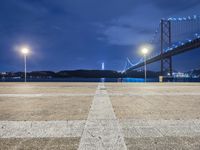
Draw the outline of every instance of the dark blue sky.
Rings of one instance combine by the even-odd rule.
[[[23,57],[18,51],[21,46],[26,45],[30,47],[32,52],[28,59],[28,70],[52,70],[56,71],[60,70],[77,69],[101,69],[101,62],[105,62],[105,69],[123,70],[126,57],[131,58],[133,62],[137,62],[141,56],[138,55],[138,48],[141,43],[146,41],[151,38],[161,18],[187,16],[196,14],[200,15],[200,0],[142,0],[0,0],[0,71],[23,71]],[[200,50],[196,50],[174,57],[174,69],[184,71],[194,68],[200,67]],[[157,68],[153,64],[150,69]]]

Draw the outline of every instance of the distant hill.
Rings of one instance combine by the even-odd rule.
[[[59,77],[76,77],[91,78],[119,78],[123,75],[122,74],[116,71],[108,70],[77,70],[71,71],[65,70],[67,71],[61,71],[56,73],[56,76]]]
[[[57,72],[49,71],[38,71],[28,72],[27,75],[28,78],[68,78],[72,77],[89,78],[119,78],[128,77],[139,78],[143,78],[144,76],[144,72],[142,71],[135,71],[135,70],[127,72],[128,73],[123,73],[111,70],[64,70],[62,71]],[[0,77],[14,77],[23,78],[24,76],[24,72],[8,72],[5,74],[0,74]],[[147,72],[148,76],[148,77],[155,78],[153,77],[158,77],[159,74],[157,72],[149,71]]]
[[[134,70],[127,72],[124,73],[111,70],[64,70],[62,71],[57,72],[49,71],[36,71],[28,72],[27,75],[28,78],[69,78],[73,77],[86,78],[129,78],[143,78],[144,76],[144,71],[140,71]],[[0,78],[4,77],[11,78],[24,78],[24,72],[7,72],[5,73],[0,73]],[[185,72],[191,77],[200,77],[200,69],[196,69],[188,72]],[[159,77],[160,73],[158,72],[151,71],[147,71],[147,77],[150,78],[155,78]]]

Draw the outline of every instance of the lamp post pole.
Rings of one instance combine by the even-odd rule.
[[[148,55],[149,49],[147,48],[143,48],[141,51],[143,55],[144,59],[144,82],[146,82],[147,78],[146,80],[147,76],[147,70],[146,57],[147,53]]]
[[[25,77],[24,82],[27,82],[27,69],[26,60],[27,58],[25,57],[27,57],[25,53],[24,56],[24,73]]]
[[[21,49],[21,52],[24,56],[24,82],[27,82],[27,55],[29,54],[30,50],[27,48],[25,47]]]
[[[144,78],[145,82],[146,83],[147,74],[147,70],[146,59],[146,54],[144,54],[144,72],[145,80]]]

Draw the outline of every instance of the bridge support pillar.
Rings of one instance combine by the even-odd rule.
[[[161,74],[162,76],[167,75],[168,76],[172,76],[172,57],[168,57],[170,58],[162,59],[161,62]]]
[[[171,22],[168,20],[166,20],[162,19],[161,22],[161,57],[164,52],[164,49],[170,47],[171,45]],[[168,75],[168,76],[172,76],[172,58],[171,56],[167,58],[164,58],[166,59],[161,58],[161,76]]]

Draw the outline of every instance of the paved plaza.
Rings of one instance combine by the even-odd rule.
[[[181,150],[200,150],[200,83],[0,83],[0,150],[32,150],[36,149],[47,150],[125,150],[166,150],[170,149]]]

